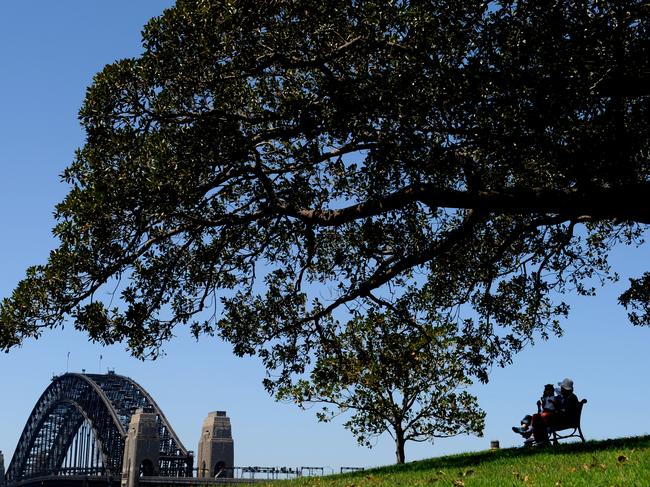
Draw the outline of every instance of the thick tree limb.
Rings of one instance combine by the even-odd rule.
[[[378,215],[400,209],[411,202],[420,202],[432,207],[480,210],[485,213],[518,214],[560,214],[583,219],[589,217],[593,220],[613,220],[619,222],[632,222],[650,224],[650,206],[647,201],[650,194],[650,183],[644,183],[622,188],[602,188],[587,192],[583,192],[575,189],[560,189],[556,190],[540,188],[520,189],[508,189],[501,191],[467,191],[440,189],[432,185],[413,185],[380,198],[333,210],[319,210],[297,209],[285,206],[280,206],[279,211],[286,215],[295,217],[312,224],[323,226],[336,226],[359,219]]]

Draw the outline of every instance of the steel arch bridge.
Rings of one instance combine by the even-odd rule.
[[[5,482],[9,485],[26,482],[30,479],[59,476],[96,476],[117,478],[121,475],[125,441],[132,414],[140,407],[155,413],[160,437],[160,475],[179,477],[192,476],[193,455],[184,447],[155,401],[143,388],[130,378],[112,373],[104,374],[67,373],[55,378],[36,403],[23,430],[14,454],[5,474]]]

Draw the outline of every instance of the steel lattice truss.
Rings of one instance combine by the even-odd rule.
[[[160,437],[160,471],[173,476],[191,475],[192,458],[176,435],[159,407],[147,392],[130,378],[111,373],[104,375],[67,373],[54,379],[38,400],[25,426],[6,474],[6,482],[11,483],[32,477],[73,474],[108,475],[117,476],[121,474],[125,439],[131,416],[137,408],[146,408],[156,413]]]

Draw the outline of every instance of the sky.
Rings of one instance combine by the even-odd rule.
[[[76,116],[93,76],[106,64],[141,53],[140,32],[146,21],[174,3],[166,0],[117,0],[105,1],[73,0],[26,0],[0,3],[0,219],[3,228],[0,240],[0,297],[9,295],[29,265],[43,263],[56,243],[51,235],[54,207],[68,191],[59,177],[85,139]],[[302,411],[293,405],[274,402],[260,385],[265,374],[258,360],[234,358],[228,345],[207,336],[196,343],[187,330],[177,330],[177,337],[166,346],[166,355],[154,362],[142,362],[131,357],[120,344],[104,349],[70,326],[46,332],[39,340],[31,340],[7,354],[0,354],[0,448],[8,464],[32,408],[55,374],[71,371],[106,372],[108,367],[139,382],[154,398],[187,448],[196,451],[202,421],[209,411],[226,410],[232,422],[236,466],[320,466],[337,471],[342,466],[367,467],[394,463],[394,447],[388,435],[377,440],[373,450],[358,446],[339,420],[329,424],[317,423],[314,411]],[[565,336],[541,342],[519,354],[510,367],[493,369],[489,383],[472,388],[487,414],[485,434],[482,438],[465,436],[406,446],[407,461],[451,453],[487,449],[491,440],[499,440],[502,447],[517,445],[522,440],[509,429],[525,414],[533,411],[544,384],[572,377],[578,397],[589,399],[583,413],[583,430],[588,439],[601,439],[650,433],[646,406],[650,401],[647,384],[649,329],[632,327],[617,300],[629,277],[640,274],[650,260],[649,247],[619,249],[612,254],[612,263],[622,280],[600,291],[597,298],[570,298],[573,311],[564,325]]]

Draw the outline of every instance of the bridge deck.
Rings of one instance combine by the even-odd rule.
[[[69,475],[63,476],[45,476],[29,478],[15,483],[8,483],[1,486],[3,487],[98,487],[120,487],[120,477]],[[150,487],[175,487],[179,486],[186,487],[203,487],[213,485],[250,485],[259,483],[272,481],[271,479],[221,478],[171,477],[142,477],[138,480],[140,485]]]

